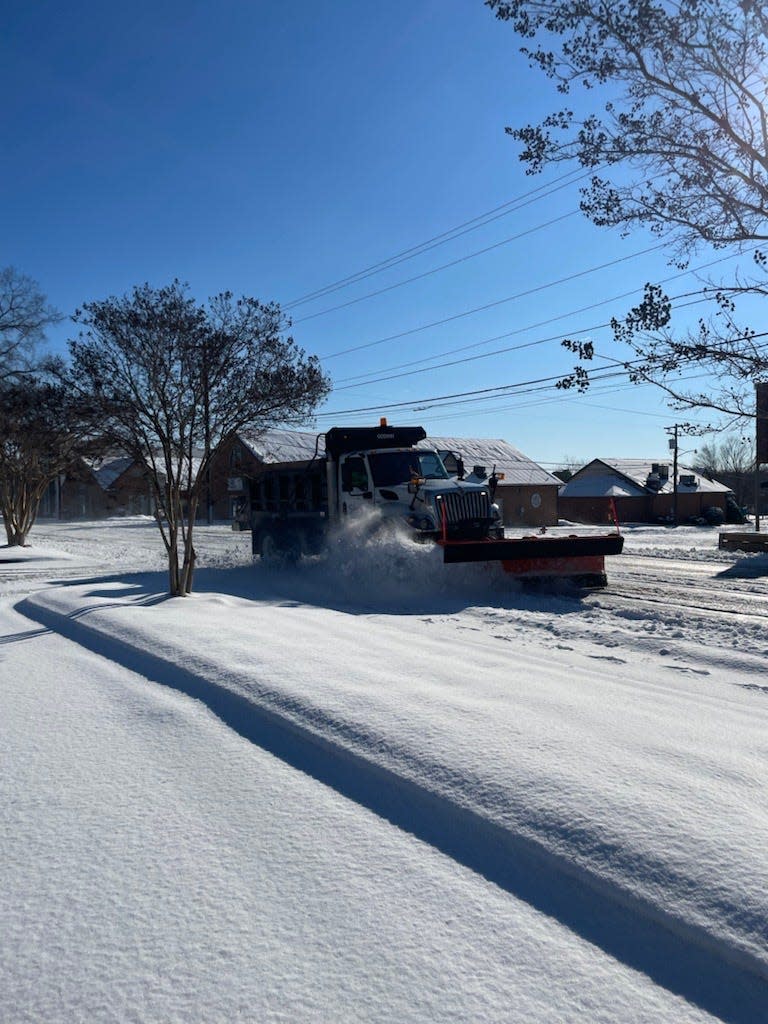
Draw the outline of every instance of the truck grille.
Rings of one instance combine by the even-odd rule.
[[[490,500],[487,492],[468,491],[466,492],[450,492],[436,496],[437,511],[441,522],[444,508],[447,524],[452,525],[471,520],[487,520],[491,518]]]

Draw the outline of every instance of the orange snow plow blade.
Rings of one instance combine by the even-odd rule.
[[[584,586],[604,587],[607,583],[604,556],[620,554],[625,540],[618,532],[604,535],[573,535],[561,537],[538,535],[499,540],[439,541],[443,548],[444,564],[485,561],[500,561],[504,571],[524,580],[568,579]]]

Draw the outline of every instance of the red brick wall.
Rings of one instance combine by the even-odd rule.
[[[532,486],[528,485],[507,485],[500,483],[496,492],[496,501],[502,505],[503,522],[505,526],[532,526],[555,525],[558,519],[557,496],[557,486],[553,485]]]
[[[672,516],[674,507],[674,495],[668,493],[635,497],[616,497],[614,501],[620,523],[644,522],[656,522],[662,518]],[[559,501],[560,518],[576,522],[595,524],[612,522],[610,511],[610,499],[603,497],[561,497]],[[702,492],[680,492],[678,496],[678,521],[683,522],[693,516],[700,516],[704,509],[713,506],[725,511],[725,495]]]
[[[247,495],[248,479],[258,474],[263,464],[236,438],[222,446],[211,465],[211,497],[213,505],[213,519],[220,521],[228,521],[232,519],[232,505],[234,501],[241,500]],[[201,503],[201,517],[206,515],[205,488],[204,487]],[[229,485],[238,479],[242,481],[243,489],[231,489]]]
[[[73,468],[66,478],[61,489],[60,518],[65,519],[78,519],[101,518],[113,515],[138,514],[152,515],[154,506],[150,496],[149,486],[143,474],[138,468],[132,467],[127,470],[106,490],[99,485],[94,476],[85,466]]]

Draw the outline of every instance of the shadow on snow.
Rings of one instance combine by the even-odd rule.
[[[557,921],[620,962],[649,976],[658,984],[730,1024],[751,1024],[768,1019],[768,986],[763,963],[726,946],[713,937],[627,895],[532,842],[497,825],[470,808],[463,807],[314,733],[311,729],[162,658],[119,639],[101,635],[84,621],[88,608],[64,618],[25,599],[16,609],[37,623],[83,645],[147,679],[179,691],[203,703],[227,726],[257,746],[414,836]],[[283,585],[292,591],[290,572],[280,584],[267,572],[237,570],[201,572],[200,587],[258,600],[286,599]],[[156,589],[164,574],[120,578],[132,600],[161,601]],[[344,611],[363,612],[390,607],[372,593],[354,607],[337,604]],[[442,598],[441,609],[466,607],[467,596]],[[299,600],[306,601],[313,588],[304,586]],[[329,587],[322,587],[323,605],[328,608]]]

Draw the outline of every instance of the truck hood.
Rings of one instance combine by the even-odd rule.
[[[425,499],[431,503],[435,494],[477,492],[485,491],[489,492],[488,486],[475,483],[468,483],[464,481],[460,481],[455,478],[450,478],[445,480],[435,479],[424,480],[418,487],[416,495],[417,499]],[[388,493],[396,493],[399,499],[410,503],[414,495],[407,484],[398,484],[377,489],[377,496],[386,499]]]
[[[483,492],[489,493],[489,487],[476,483],[468,483],[453,478],[445,480],[426,480],[418,485],[417,493],[410,492],[406,483],[377,489],[375,501],[384,515],[430,515],[436,523],[438,519],[435,500],[435,495],[479,493]]]

